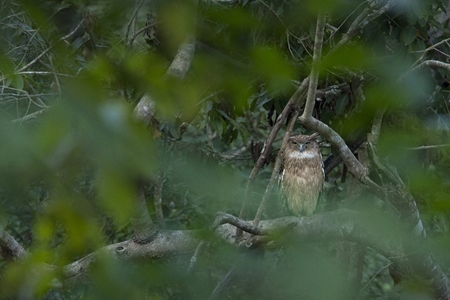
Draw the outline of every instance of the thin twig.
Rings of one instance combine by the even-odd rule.
[[[306,90],[309,81],[309,77],[306,77],[296,91],[292,96],[277,119],[269,135],[264,144],[264,147],[248,179],[246,187],[245,193],[240,212],[239,218],[245,219],[247,214],[247,203],[250,198],[250,195],[252,191],[253,184],[255,180],[258,173],[264,165],[269,154],[270,149],[281,127],[285,122],[290,113],[297,107],[302,98],[302,96]],[[242,231],[239,229],[237,229],[236,236],[236,240],[239,241],[242,237]]]
[[[383,267],[378,270],[370,279],[358,292],[357,296],[359,296],[367,287],[377,276],[379,273],[387,268],[392,265],[392,262],[390,262],[390,263]],[[360,297],[355,297],[358,298]]]
[[[131,25],[132,27],[133,22],[135,19],[140,8],[143,4],[145,1],[146,0],[141,0],[138,4],[133,12],[132,16],[129,21],[127,25],[127,28],[125,36],[125,44],[127,45],[131,44],[128,41],[128,37],[131,30]]]
[[[386,106],[376,112],[374,117],[374,121],[373,121],[371,133],[368,139],[368,140],[372,145],[376,146],[378,143],[379,138],[382,124],[383,117],[386,110]]]
[[[57,42],[51,45],[34,59],[30,62],[18,70],[17,73],[23,72],[24,71],[33,65],[37,62],[53,48],[58,42],[67,40],[70,37],[74,34],[75,34],[78,29],[82,26],[85,20],[85,17],[84,17],[75,28],[75,29],[65,36],[61,37]]]
[[[20,118],[11,121],[14,123],[21,123],[37,117],[46,111],[48,109],[41,109],[41,110],[34,112]]]
[[[300,110],[300,107],[296,108],[287,126],[285,135],[284,136],[280,150],[277,156],[274,168],[272,172],[271,177],[259,206],[254,219],[252,223],[256,226],[258,226],[265,208],[266,203],[270,196],[273,188],[277,181],[282,161],[281,157],[283,152],[291,133],[294,126]],[[304,95],[300,98],[304,99]]]
[[[424,50],[423,51],[422,55],[416,61],[412,66],[411,68],[413,68],[417,66],[425,57],[427,53],[431,50],[435,49],[439,46],[449,41],[450,40],[450,36],[449,38],[442,40],[439,42],[429,47]]]
[[[191,258],[186,272],[188,275],[192,273],[197,262],[199,255],[203,249],[206,243],[205,240],[201,240],[197,246],[192,257]]]
[[[415,147],[410,147],[404,148],[407,150],[421,150],[430,149],[441,148],[450,147],[450,144],[439,144],[437,145],[426,145]]]
[[[313,56],[313,60],[308,89],[305,107],[304,111],[302,115],[304,117],[308,116],[312,116],[313,111],[315,103],[315,98],[318,80],[319,74],[320,63],[321,59],[323,42],[325,23],[325,16],[323,13],[319,13],[317,21],[315,37],[314,51]]]
[[[165,226],[165,224],[162,206],[162,191],[165,180],[165,177],[164,172],[163,170],[159,176],[158,174],[156,181],[155,180],[154,193],[154,203],[156,219],[157,223],[162,230]],[[164,165],[163,168],[165,167]]]
[[[127,44],[127,47],[131,46],[134,41],[138,35],[145,31],[146,30],[154,26],[160,22],[156,21],[140,29],[134,33],[126,44]]]
[[[344,35],[337,45],[330,51],[332,52],[342,46],[355,36],[359,31],[372,21],[380,16],[388,10],[392,5],[392,0],[390,0],[387,4],[374,12],[370,14],[368,13],[374,4],[372,3],[358,16],[350,26],[348,30]]]

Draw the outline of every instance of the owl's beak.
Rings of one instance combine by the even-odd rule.
[[[302,152],[306,149],[306,145],[302,143],[299,143],[298,145],[298,149],[301,153]]]

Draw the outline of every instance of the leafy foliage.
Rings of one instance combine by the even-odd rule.
[[[447,62],[449,54],[447,1],[400,1],[378,18],[368,21],[346,45],[336,48],[357,16],[367,9],[373,14],[387,1],[198,1],[158,1],[140,6],[132,20],[135,7],[126,1],[30,1],[9,0],[0,2],[0,79],[2,87],[0,97],[0,166],[0,195],[2,223],[8,232],[27,249],[28,255],[22,263],[2,263],[1,296],[9,297],[112,298],[150,298],[191,299],[206,298],[242,254],[212,237],[209,247],[199,262],[196,276],[185,276],[190,254],[139,264],[101,259],[94,264],[89,284],[59,288],[54,278],[63,279],[62,267],[106,245],[131,238],[132,199],[137,197],[135,182],[144,179],[147,183],[145,194],[151,216],[155,219],[156,176],[163,175],[162,206],[167,229],[205,229],[219,210],[237,215],[245,195],[245,186],[254,164],[250,150],[251,146],[265,141],[274,123],[299,84],[310,73],[317,11],[326,10],[328,23],[314,115],[339,133],[351,145],[369,133],[377,111],[386,109],[378,146],[380,156],[394,166],[415,198],[433,246],[429,248],[448,269],[449,190],[450,186],[448,70],[442,69],[410,70],[425,58]],[[363,298],[392,296],[396,292],[387,271],[389,262],[370,249],[366,254],[361,285],[356,293],[330,242],[310,245],[292,245],[285,241],[286,248],[278,252],[257,253],[237,272],[241,281],[250,279],[247,288],[235,283],[226,293],[233,298],[296,298],[329,299],[356,296]],[[322,210],[349,207],[356,210],[393,213],[385,202],[360,190],[359,183],[345,179],[346,170],[339,166],[328,175]],[[164,75],[179,47],[187,38],[196,35],[196,52],[189,72],[184,80]],[[133,118],[133,108],[145,92],[155,100],[157,122],[148,129]],[[250,198],[250,212],[256,211],[270,177],[271,167],[270,162],[260,173]],[[156,14],[158,21],[153,47],[138,30],[146,26],[147,13]],[[264,217],[271,218],[282,216],[280,204],[271,198]],[[405,294],[421,295],[429,293],[404,285]],[[374,170],[372,176],[379,184],[385,184],[387,179]],[[337,153],[323,141],[324,157]],[[281,139],[276,139],[272,152],[274,157],[281,144]],[[305,132],[305,128],[295,125],[294,132]]]

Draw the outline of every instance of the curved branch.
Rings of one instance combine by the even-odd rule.
[[[228,214],[219,213],[215,225],[219,226],[215,232],[218,237],[229,244],[234,244],[236,225],[241,226],[252,233],[265,235],[255,237],[248,232],[243,235],[243,242],[250,242],[254,244],[260,239],[265,243],[279,236],[280,232],[288,234],[291,239],[299,239],[303,241],[350,241],[371,247],[399,266],[403,276],[411,277],[421,275],[429,279],[437,296],[443,299],[449,299],[449,282],[443,271],[430,260],[426,250],[418,251],[421,241],[400,230],[400,225],[388,217],[376,216],[378,222],[370,223],[374,218],[373,214],[369,215],[344,209],[336,211],[319,214],[309,217],[287,217],[261,221],[259,228],[253,226],[249,223]],[[161,231],[154,240],[146,244],[138,244],[131,240],[107,246],[65,267],[64,274],[66,281],[77,280],[87,273],[100,254],[121,260],[153,260],[185,253],[193,253],[201,236],[197,231],[183,231]],[[380,217],[384,224],[389,224],[390,231],[379,229]],[[406,247],[402,242],[407,236],[412,238]],[[227,224],[217,225],[225,221]]]
[[[446,70],[446,71],[450,71],[450,65],[449,63],[445,63],[437,60],[426,60],[416,66],[404,75],[401,77],[403,77],[411,72],[413,72],[417,70],[425,67],[434,68],[440,68]]]

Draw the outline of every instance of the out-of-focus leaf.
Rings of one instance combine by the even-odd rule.
[[[13,85],[16,89],[21,90],[23,90],[24,86],[24,80],[22,76],[20,75],[15,75],[13,80]]]
[[[402,30],[401,37],[402,41],[404,44],[405,45],[410,45],[416,38],[416,29],[412,26],[407,26]]]
[[[322,73],[326,72],[326,69],[336,68],[335,67],[355,69],[359,69],[370,66],[373,62],[369,51],[360,46],[345,46],[339,48],[328,55],[326,57],[321,64]]]
[[[277,50],[272,48],[266,47],[259,47],[254,50],[252,56],[253,64],[258,75],[264,78],[268,81],[268,88],[270,91],[279,93],[289,89],[291,84],[291,80],[294,73],[292,68],[280,54]]]
[[[99,184],[99,198],[100,202],[108,214],[114,217],[118,224],[123,224],[128,222],[132,216],[132,206],[138,196],[137,193],[137,187],[133,185],[133,181],[129,178],[124,177],[118,170],[110,169],[105,169],[102,173]]]
[[[336,114],[337,116],[341,115],[344,111],[348,103],[348,96],[346,95],[342,96],[344,97],[340,97],[337,99],[336,110]]]

